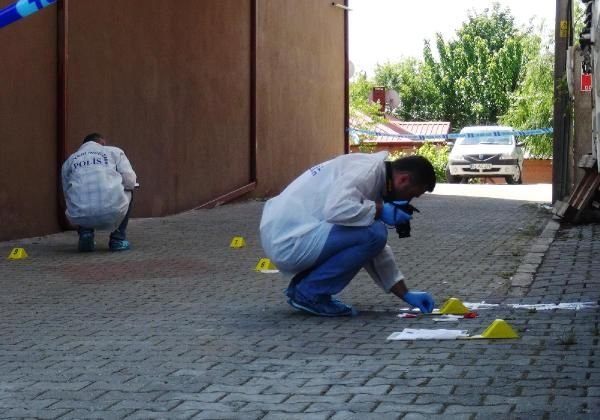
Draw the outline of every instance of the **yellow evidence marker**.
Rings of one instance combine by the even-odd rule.
[[[246,243],[244,238],[240,236],[237,236],[233,238],[230,244],[230,247],[233,248],[241,248],[246,246]]]
[[[457,298],[449,298],[442,306],[439,310],[438,314],[439,313],[447,315],[462,315],[466,314],[470,312],[468,308]]]
[[[518,334],[505,320],[501,319],[496,319],[490,324],[482,334],[467,337],[465,338],[472,339],[506,339],[519,338]]]
[[[272,263],[270,259],[266,258],[261,258],[256,266],[255,271],[262,272],[273,272],[278,271],[277,267]]]
[[[8,255],[7,259],[12,260],[17,260],[24,259],[28,257],[28,255],[24,248],[13,248],[9,255]]]

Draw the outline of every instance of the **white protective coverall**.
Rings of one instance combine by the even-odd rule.
[[[134,188],[136,183],[136,175],[123,150],[112,146],[104,146],[96,142],[90,141],[81,145],[78,151],[71,155],[62,166],[62,182],[66,203],[66,214],[71,223],[82,227],[111,230],[117,227],[126,215],[131,198],[131,192]]]
[[[333,225],[354,226],[369,226],[375,222],[376,202],[382,199],[385,188],[385,162],[388,152],[380,152],[373,154],[365,154],[359,153],[344,155],[315,166],[306,171],[277,196],[267,201],[264,208],[260,226],[261,242],[266,254],[276,265],[287,278],[309,268],[315,263],[323,248]],[[397,266],[390,246],[386,245],[382,252],[364,267],[373,279],[380,287],[389,292],[396,283],[404,278]]]

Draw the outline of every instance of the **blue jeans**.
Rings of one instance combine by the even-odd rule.
[[[365,264],[380,253],[386,245],[388,232],[384,223],[378,221],[367,227],[353,227],[334,225],[320,254],[314,266],[296,275],[292,280],[290,287],[304,298],[315,302],[325,300],[342,291],[356,275]]]
[[[127,238],[126,233],[127,228],[130,215],[132,207],[133,199],[133,195],[132,193],[127,212],[124,218],[121,222],[117,229],[110,234],[110,240],[124,240]],[[81,234],[94,234],[94,228],[88,228],[79,226],[78,229],[78,233],[81,238]]]

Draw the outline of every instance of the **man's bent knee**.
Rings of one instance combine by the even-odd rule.
[[[372,248],[377,254],[382,251],[386,244],[388,235],[388,230],[385,224],[381,222],[376,222],[369,227],[369,239],[372,244]]]

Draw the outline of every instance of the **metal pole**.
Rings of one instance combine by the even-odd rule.
[[[564,198],[568,194],[569,188],[568,164],[569,152],[569,142],[571,126],[571,115],[566,75],[567,49],[571,42],[572,34],[571,0],[556,0],[555,48],[554,83],[554,116],[553,167],[552,175],[553,180],[552,199],[553,203]]]

